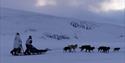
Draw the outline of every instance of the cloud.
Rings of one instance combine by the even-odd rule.
[[[41,7],[45,6],[49,6],[47,5],[51,6],[55,6],[56,5],[56,1],[54,0],[36,0],[36,6],[40,7],[43,6]]]
[[[92,6],[92,8],[98,12],[107,12],[114,11],[125,10],[125,0],[105,0],[105,1],[95,5],[98,5],[96,6]]]
[[[75,11],[75,9],[80,10],[78,9],[83,10],[85,10],[93,12],[105,12],[103,13],[109,12],[123,10],[125,10],[125,8],[124,4],[125,0],[91,0],[93,1],[87,0],[35,0],[38,2],[36,4],[39,9],[40,7],[43,8],[51,8],[53,10],[55,8],[56,8],[58,12],[58,8],[62,8],[62,11],[65,9],[69,10],[73,8],[74,8]]]
[[[6,7],[18,9],[31,11],[38,12],[42,13],[47,14],[58,16],[67,17],[71,17],[84,20],[93,21],[104,22],[116,24],[124,25],[124,19],[123,17],[125,16],[124,13],[125,9],[124,8],[124,3],[123,3],[125,0],[1,0],[2,3],[0,4],[4,7]]]

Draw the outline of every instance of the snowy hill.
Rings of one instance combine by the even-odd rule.
[[[53,16],[42,14],[25,11],[16,10],[12,9],[5,8],[1,8],[0,11],[0,37],[1,37],[0,41],[2,45],[1,46],[1,51],[2,63],[17,63],[13,60],[18,60],[23,62],[17,62],[20,63],[25,63],[25,62],[29,63],[33,63],[35,62],[29,61],[33,59],[36,61],[35,63],[40,63],[43,61],[45,63],[60,63],[62,60],[62,63],[82,63],[85,61],[86,61],[85,63],[93,63],[91,62],[99,63],[97,62],[101,63],[124,63],[124,61],[123,59],[125,58],[123,55],[124,52],[123,51],[119,53],[114,54],[114,56],[113,56],[113,53],[112,53],[108,55],[106,54],[105,53],[103,58],[103,56],[103,55],[99,54],[100,55],[99,57],[96,51],[94,54],[83,53],[83,54],[78,52],[76,53],[70,54],[66,54],[61,51],[62,48],[66,45],[76,43],[80,45],[85,44],[90,44],[97,47],[101,45],[105,45],[113,47],[120,47],[124,49],[125,37],[125,27],[120,26],[116,25],[109,24],[103,23],[99,23],[88,21],[83,21],[76,19],[60,17]],[[49,52],[47,56],[47,54],[42,56],[37,56],[37,58],[31,58],[36,56],[34,56],[28,57],[28,59],[29,60],[24,61],[22,60],[27,59],[27,58],[27,57],[17,57],[15,58],[10,56],[8,53],[12,48],[13,44],[14,37],[16,32],[20,32],[21,33],[21,37],[23,41],[24,45],[24,49],[25,47],[25,42],[28,36],[31,35],[33,36],[33,43],[36,47],[41,48],[45,48],[49,47],[50,48],[55,49],[55,51]],[[113,57],[115,57],[119,56],[118,59],[119,57],[118,61],[115,61],[117,58],[113,58],[109,55],[112,55]],[[93,57],[97,55],[98,56],[97,59],[96,59]],[[98,61],[96,60],[101,59]],[[77,59],[75,58],[76,56],[77,58]],[[89,55],[91,56],[86,56]],[[86,57],[88,58],[83,58]],[[48,59],[50,58],[51,60]],[[112,60],[107,60],[110,59]],[[63,55],[64,53],[64,57]],[[54,55],[54,59],[53,57]],[[56,60],[57,58],[57,62]],[[104,60],[104,62],[103,61],[104,58]],[[117,55],[118,54],[120,55]],[[63,57],[65,58],[62,58]],[[69,59],[70,58],[72,59]],[[89,61],[90,60],[92,61]]]
[[[25,33],[37,33],[39,35],[40,33],[42,37],[42,33],[46,33],[59,34],[65,34],[69,36],[73,36],[77,35],[79,39],[82,39],[86,41],[99,41],[99,39],[104,41],[108,41],[113,40],[116,42],[122,42],[125,40],[121,41],[122,38],[120,38],[121,35],[125,35],[124,30],[125,27],[118,26],[109,24],[103,24],[91,22],[77,20],[75,19],[71,19],[58,17],[52,16],[41,14],[34,13],[30,12],[21,11],[9,9],[3,8],[1,10],[1,24],[2,22],[1,26],[2,28],[0,29],[4,32],[1,33],[14,33],[20,31],[18,32]],[[11,28],[11,32],[10,30]],[[89,29],[90,28],[92,29]]]

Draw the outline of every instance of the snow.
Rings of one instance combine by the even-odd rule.
[[[53,16],[41,14],[30,12],[17,10],[4,8],[1,8],[0,11],[1,15],[0,16],[0,63],[125,63],[125,37],[120,37],[120,35],[125,35],[125,27],[110,24],[100,23],[90,22],[84,21],[87,23],[85,24],[93,25],[94,23],[95,27],[95,28],[91,30],[87,30],[80,28],[75,28],[70,25],[70,22],[74,21],[79,22],[81,21],[77,19],[64,18]],[[40,55],[22,56],[13,56],[9,53],[13,46],[13,43],[16,31],[21,33],[21,38],[23,42],[23,46],[25,50],[25,42],[29,35],[32,35],[33,37],[33,45],[38,48],[40,49],[49,48],[53,50],[49,51],[45,54]],[[80,46],[85,44],[89,44],[96,47],[96,49],[91,53],[80,52],[80,51],[77,47],[77,51],[72,53],[67,53],[62,50],[66,45],[70,45],[68,44],[77,44]],[[43,33],[47,33],[60,34],[58,35],[62,34],[66,35],[70,37],[70,39],[57,40],[55,39],[49,38],[43,35]],[[111,48],[110,52],[108,53],[101,53],[97,52],[97,48],[103,45],[110,46]],[[119,47],[122,49],[118,52],[113,52],[113,48],[115,47]],[[76,39],[72,36],[74,36],[77,35],[78,39]]]

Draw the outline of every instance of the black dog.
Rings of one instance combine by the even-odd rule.
[[[70,45],[67,46],[71,48],[72,49],[70,50],[75,52],[75,49],[79,46],[76,44],[72,45],[74,44]]]
[[[98,48],[99,53],[100,52],[106,53],[109,52],[110,48],[111,47],[101,46]]]
[[[114,48],[113,51],[119,51],[120,50],[119,46],[118,48]]]
[[[80,47],[78,47],[82,50],[80,51],[90,52],[94,50],[95,48],[96,47],[91,47],[91,45],[83,45]]]
[[[62,49],[66,52],[71,52],[71,47],[67,46]]]
[[[75,49],[79,46],[76,44],[72,45],[74,44],[70,45],[69,45],[63,48],[64,51],[67,52],[75,52]]]

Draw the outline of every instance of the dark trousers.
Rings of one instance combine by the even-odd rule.
[[[13,55],[19,55],[20,52],[21,54],[21,48],[14,48],[13,51],[12,49],[10,53]]]
[[[26,55],[30,55],[31,54],[30,51],[31,45],[26,44],[26,49],[24,53]]]

